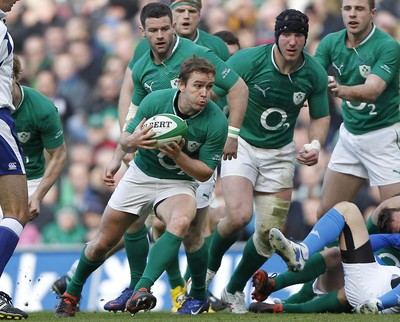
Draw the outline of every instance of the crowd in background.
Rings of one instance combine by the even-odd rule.
[[[102,173],[114,150],[120,129],[118,123],[117,109],[119,94],[126,67],[131,58],[137,43],[141,38],[138,16],[141,7],[147,3],[158,1],[134,0],[27,0],[16,3],[7,17],[7,24],[15,43],[15,53],[21,60],[24,71],[23,84],[34,87],[54,101],[63,123],[68,151],[68,163],[62,176],[44,199],[39,218],[28,224],[18,245],[30,245],[38,243],[61,244],[81,243],[91,240],[98,226],[104,208],[112,192],[102,181]],[[274,42],[274,19],[284,8],[296,8],[306,13],[310,19],[310,28],[306,49],[312,55],[318,43],[325,35],[343,28],[340,10],[341,0],[286,0],[204,0],[201,15],[201,28],[211,34],[225,29],[235,32],[243,48]],[[341,122],[340,100],[330,97],[331,125],[327,140],[320,154],[320,162],[313,167],[297,166],[292,204],[288,216],[286,234],[302,240],[316,221],[316,211],[320,201],[323,175],[335,143],[338,128]],[[400,0],[378,0],[376,5],[378,10],[374,24],[400,41]],[[371,213],[371,209],[379,203],[378,190],[365,186],[357,198],[356,203],[367,217]],[[296,146],[300,147],[308,141],[308,129],[307,107],[303,107],[295,132]],[[242,239],[246,239],[251,233],[251,225],[242,233]]]

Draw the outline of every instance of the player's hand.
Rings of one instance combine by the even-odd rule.
[[[331,76],[328,76],[328,87],[332,94],[336,97],[340,96],[339,95],[339,89],[340,87],[335,78],[336,77]]]
[[[312,166],[318,163],[319,153],[320,152],[316,149],[312,149],[307,152],[303,147],[299,152],[296,158],[299,163],[309,166]]]
[[[120,168],[121,164],[121,162],[117,162],[113,159],[106,167],[104,171],[103,176],[102,178],[104,183],[108,186],[115,186],[115,181],[114,177]]]
[[[151,149],[158,149],[154,145],[157,141],[151,138],[156,134],[151,130],[153,126],[150,126],[143,128],[146,118],[144,118],[138,125],[133,133],[129,134],[126,134],[128,132],[122,132],[125,134],[120,137],[120,143],[123,150],[128,153],[135,152],[138,148]]]
[[[175,142],[169,143],[170,144],[166,144],[162,147],[159,147],[158,149],[170,158],[174,160],[176,160],[180,156],[182,148],[184,147],[185,143],[185,139],[182,139],[179,145]]]
[[[29,221],[33,220],[37,217],[38,217],[40,210],[40,203],[38,199],[31,197],[28,202],[29,212]]]
[[[223,160],[231,160],[232,158],[236,159],[237,157],[238,144],[238,140],[239,139],[235,138],[228,137],[224,147],[223,156]]]

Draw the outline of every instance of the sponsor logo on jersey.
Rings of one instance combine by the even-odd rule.
[[[29,132],[19,132],[17,133],[19,141],[22,143],[26,143],[30,138],[31,137],[31,133]]]
[[[293,95],[293,100],[294,104],[298,105],[299,104],[303,102],[305,98],[306,94],[302,92],[295,92]]]
[[[151,82],[150,86],[148,83],[144,83],[144,88],[150,92],[153,92],[153,89],[152,89],[154,82]]]
[[[391,74],[391,70],[390,67],[385,64],[381,66],[380,67],[388,73]]]
[[[12,171],[17,169],[17,163],[15,162],[10,162],[8,165],[8,170],[11,171]]]
[[[337,71],[339,75],[343,75],[342,74],[341,70],[344,66],[342,63],[339,68],[338,65],[335,64],[337,63],[333,63],[332,65]]]
[[[187,148],[189,151],[190,152],[192,153],[196,151],[200,148],[201,144],[201,143],[194,141],[188,141]]]
[[[359,65],[359,70],[362,77],[366,78],[370,75],[371,71],[371,67],[366,65],[361,65],[360,67]]]
[[[266,92],[271,88],[269,87],[265,88],[267,89],[263,89],[259,86],[261,85],[256,84],[255,83],[254,88],[258,90],[262,93],[264,98],[266,97]]]
[[[230,68],[226,68],[221,74],[223,79],[225,79],[227,77],[231,70]]]

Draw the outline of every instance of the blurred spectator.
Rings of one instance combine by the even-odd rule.
[[[87,41],[80,40],[76,40],[69,43],[68,51],[72,58],[74,62],[78,76],[81,80],[85,81],[91,91],[94,88],[98,78],[102,74],[103,62],[104,56],[102,52],[94,52],[91,46]]]
[[[374,22],[377,27],[382,30],[386,32],[396,39],[398,39],[399,35],[398,33],[399,29],[399,23],[395,15],[388,11],[384,10],[378,10],[374,19]]]
[[[67,50],[67,44],[64,27],[63,25],[56,24],[52,24],[46,28],[44,35],[46,46],[46,51],[47,55],[51,60],[55,56],[64,52]]]
[[[86,164],[82,163],[75,162],[68,165],[68,172],[61,179],[60,192],[59,199],[60,197],[59,204],[62,206],[68,205],[72,205],[79,210],[83,209],[85,202],[85,193],[89,186],[89,168]]]
[[[118,106],[118,102],[122,79],[120,78],[115,78],[112,74],[104,73],[97,79],[97,84],[96,89],[94,93],[94,98],[92,102],[88,104],[87,113],[90,114],[96,113],[100,114],[104,112],[108,108],[117,110]]]
[[[42,242],[42,239],[41,234],[39,230],[35,224],[31,221],[26,224],[22,233],[19,240],[17,247],[22,246],[30,246],[38,244]]]
[[[51,99],[58,110],[64,128],[66,129],[66,122],[68,118],[72,116],[73,112],[72,107],[68,101],[65,97],[58,93],[58,83],[55,75],[52,70],[45,70],[38,73],[36,80],[36,89]],[[68,131],[64,134],[68,135]]]
[[[23,48],[24,64],[24,75],[25,79],[27,79],[30,86],[34,87],[36,80],[37,74],[41,71],[52,68],[52,61],[47,55],[45,41],[43,37],[44,36],[34,35],[27,38],[26,37]]]
[[[92,200],[87,202],[82,212],[82,220],[85,227],[87,231],[85,237],[86,242],[93,240],[98,230],[105,205],[103,205],[100,201]]]
[[[85,242],[86,230],[80,222],[79,213],[77,209],[71,206],[65,206],[56,211],[55,217],[55,221],[50,223],[43,228],[42,233],[43,243],[52,245],[59,244],[68,244],[83,243]]]

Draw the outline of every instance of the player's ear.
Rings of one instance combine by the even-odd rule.
[[[145,34],[145,30],[140,24],[139,29],[139,30],[142,34],[143,38],[146,38]]]

